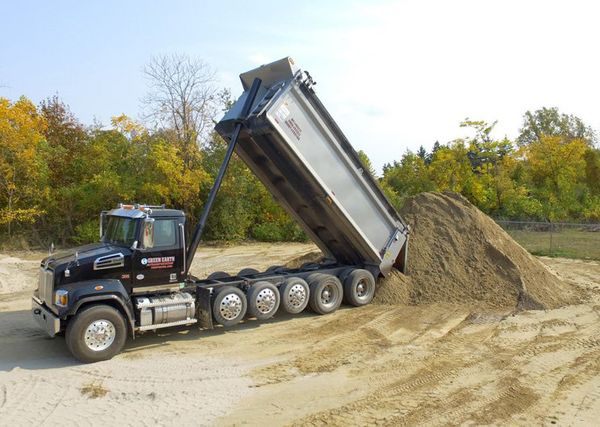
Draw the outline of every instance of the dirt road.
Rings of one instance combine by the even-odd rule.
[[[438,304],[418,306],[370,306],[358,309],[344,308],[331,315],[280,316],[268,322],[249,321],[233,329],[207,332],[189,329],[146,335],[130,343],[123,354],[110,361],[84,366],[71,360],[61,338],[47,339],[36,328],[29,316],[29,298],[41,254],[26,255],[0,258],[0,325],[0,424],[90,425],[103,424],[283,425],[414,424],[533,424],[592,425],[600,416],[600,263],[555,259],[542,259],[559,275],[588,294],[586,303],[547,311],[495,312],[458,304]],[[257,245],[203,249],[192,270],[198,275],[219,269],[234,272],[245,266],[264,268],[315,249],[312,245]]]

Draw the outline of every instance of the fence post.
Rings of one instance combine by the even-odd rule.
[[[551,220],[550,221],[550,241],[549,256],[552,256],[553,254],[553,224]]]

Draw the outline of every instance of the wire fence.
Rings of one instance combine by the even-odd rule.
[[[533,254],[558,257],[600,260],[600,223],[584,223],[550,222],[495,220],[511,237]]]

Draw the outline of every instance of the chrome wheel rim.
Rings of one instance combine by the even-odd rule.
[[[363,298],[367,295],[368,291],[368,286],[365,282],[364,280],[360,280],[357,285],[356,288],[356,293],[357,297],[362,298]]]
[[[267,314],[273,310],[276,304],[276,296],[273,290],[268,288],[265,288],[259,292],[256,298],[256,306],[259,312],[263,314]]]
[[[334,305],[336,301],[336,295],[337,293],[335,287],[332,285],[328,284],[323,287],[323,289],[321,292],[321,301],[324,306],[327,306]]]
[[[86,329],[84,336],[84,342],[89,349],[93,351],[103,351],[110,347],[116,338],[116,329],[113,323],[108,320],[103,319],[92,322]]]
[[[242,299],[236,294],[232,293],[225,296],[222,300],[220,304],[220,312],[223,317],[227,320],[232,320],[238,317],[242,310]]]
[[[307,295],[305,287],[299,284],[295,284],[297,285],[292,286],[288,293],[289,305],[295,308],[301,307],[306,300]]]

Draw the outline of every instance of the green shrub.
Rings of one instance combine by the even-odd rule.
[[[96,242],[99,240],[99,227],[98,220],[94,220],[92,221],[88,221],[79,225],[75,226],[75,235],[72,239],[75,244],[81,245]]]

